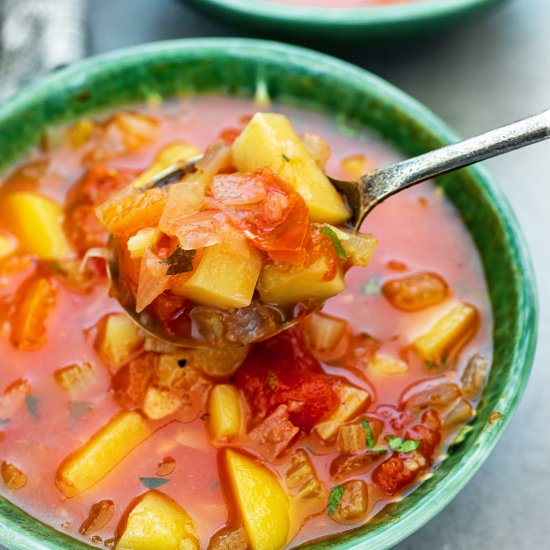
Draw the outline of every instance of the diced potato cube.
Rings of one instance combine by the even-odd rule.
[[[89,362],[83,362],[79,364],[75,364],[56,370],[54,374],[54,378],[58,386],[62,389],[75,395],[85,392],[94,384],[96,378],[93,365]]]
[[[240,392],[236,387],[229,384],[218,384],[211,390],[208,403],[208,410],[209,416],[208,420],[210,432],[215,441],[222,441],[234,437],[240,433],[242,425],[242,406]]]
[[[145,494],[130,512],[122,533],[115,546],[115,550],[198,550],[200,546],[197,538],[194,522],[185,510],[171,498],[161,492],[152,490]]]
[[[127,248],[130,254],[130,259],[138,259],[142,257],[145,251],[155,245],[162,234],[158,228],[148,227],[140,230],[133,236],[128,239],[127,244]]]
[[[104,477],[129,453],[142,442],[149,437],[151,431],[140,414],[136,412],[123,412],[112,418],[106,425],[93,435],[85,445],[68,456],[59,466],[56,476],[56,485],[63,494],[68,497],[73,497],[85,491],[94,485]]]
[[[369,363],[369,368],[374,374],[381,375],[400,375],[407,374],[409,370],[409,365],[399,359],[380,354],[376,354]]]
[[[322,256],[310,266],[302,268],[294,267],[288,270],[281,270],[274,264],[265,266],[259,279],[258,288],[262,302],[280,305],[299,303],[307,299],[315,299],[323,301],[339,293],[345,289],[344,273],[338,268],[336,275],[332,280],[322,280],[329,267],[326,258]]]
[[[251,458],[231,450],[227,450],[224,457],[229,477],[230,485],[235,497],[238,511],[248,536],[249,541],[253,550],[276,550],[284,547],[287,541],[289,530],[289,499],[274,474]]]
[[[15,239],[10,235],[6,232],[0,230],[0,260],[7,257],[14,253],[17,248],[17,243]]]
[[[149,418],[153,420],[158,420],[166,417],[176,412],[182,405],[182,400],[174,393],[168,389],[155,386],[149,386],[145,394],[142,407],[144,414]]]
[[[86,143],[95,131],[96,125],[94,121],[88,118],[80,118],[72,127],[68,129],[67,134],[68,139],[73,149],[78,149]]]
[[[41,277],[28,280],[18,289],[15,302],[15,310],[11,319],[11,343],[20,350],[34,350],[43,346],[46,342],[47,331],[46,322],[49,315],[55,304],[57,296],[57,290],[53,280]]]
[[[366,267],[370,262],[377,246],[378,242],[376,238],[369,234],[357,234],[346,232],[349,237],[340,241],[348,257],[353,265],[362,267]]]
[[[242,239],[236,239],[232,242],[225,242],[206,248],[198,266],[187,281],[173,289],[174,293],[191,300],[199,304],[222,308],[242,308],[250,305],[262,266],[262,257]]]
[[[339,383],[333,387],[339,398],[339,406],[328,419],[317,424],[314,428],[323,441],[328,441],[335,437],[341,425],[368,406],[370,399],[369,394],[365,391],[343,383]]]
[[[40,259],[49,260],[65,259],[70,258],[73,254],[63,230],[63,211],[61,206],[52,200],[30,191],[15,191],[7,194],[0,202],[0,218],[4,227],[17,238],[21,252],[29,253],[35,255]]]
[[[196,156],[201,153],[200,149],[190,144],[183,142],[175,142],[166,146],[161,149],[152,165],[139,175],[137,179],[133,181],[133,186],[137,189],[143,188],[161,172],[179,161],[186,160]]]
[[[414,340],[413,344],[413,348],[425,361],[429,361],[438,365],[444,363],[451,353],[461,346],[474,334],[478,320],[478,314],[476,309],[468,304],[464,303],[455,307],[443,317],[437,321],[435,325],[427,332]]]
[[[96,350],[100,357],[109,364],[114,367],[119,367],[126,363],[137,350],[142,346],[143,338],[140,334],[137,326],[126,314],[110,314],[101,320],[98,331],[95,343]]]
[[[297,135],[286,117],[279,114],[257,113],[233,144],[233,158],[235,165],[239,171],[251,172],[265,168],[270,168],[276,172],[296,190],[304,199],[309,209],[312,221],[341,224],[349,218],[349,213],[342,199],[316,162],[304,144]]]

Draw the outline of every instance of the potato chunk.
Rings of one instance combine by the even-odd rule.
[[[63,231],[63,211],[60,205],[50,199],[33,192],[25,191],[18,191],[7,194],[0,202],[0,218],[4,227],[17,238],[21,252],[30,253],[41,259],[50,260],[67,259],[73,255],[67,239]]]
[[[341,425],[368,406],[370,399],[369,394],[365,391],[343,383],[339,383],[333,387],[338,396],[340,405],[328,419],[316,424],[315,429],[319,436],[325,441],[329,441],[335,437]]]
[[[312,221],[341,224],[349,218],[349,213],[342,199],[318,165],[304,144],[297,135],[286,117],[279,114],[257,113],[233,144],[233,159],[238,171],[251,172],[268,167],[276,172],[296,190],[304,199],[309,209]]]
[[[476,309],[468,304],[464,303],[455,307],[448,313],[436,322],[436,324],[427,332],[414,340],[413,344],[413,348],[425,361],[439,365],[446,362],[450,354],[463,344],[472,336],[475,331],[478,320],[478,314]]]
[[[210,433],[215,441],[223,441],[238,435],[241,430],[242,422],[242,407],[240,393],[238,389],[234,386],[229,384],[218,384],[211,390],[208,402],[208,408],[209,418],[208,420]]]
[[[267,265],[262,272],[258,285],[258,289],[263,302],[272,304],[283,305],[298,303],[310,299],[315,299],[323,301],[339,293],[345,289],[344,275],[339,267],[333,280],[322,280],[329,267],[326,259],[323,255],[309,267],[294,267],[288,270],[282,270],[274,265]]]
[[[234,240],[228,241],[206,248],[198,266],[187,281],[173,289],[174,293],[200,304],[222,308],[242,308],[250,305],[262,266],[262,258],[241,238],[236,237]]]
[[[172,499],[163,493],[152,490],[143,496],[129,514],[123,532],[115,546],[115,550],[198,550],[200,546],[196,534],[194,522],[184,509]]]
[[[251,458],[231,450],[227,450],[224,457],[232,490],[235,497],[238,510],[253,550],[276,550],[284,547],[288,537],[289,529],[289,499],[274,474]]]
[[[68,456],[59,466],[56,476],[56,486],[68,497],[73,497],[87,490],[104,477],[130,452],[137,446],[150,436],[151,432],[141,415],[136,412],[123,412],[112,418],[106,425],[93,435],[85,445]]]
[[[139,333],[137,325],[125,314],[111,314],[101,320],[95,344],[96,350],[102,359],[110,365],[114,367],[119,367],[128,361],[131,357],[141,346],[143,342],[143,338]]]

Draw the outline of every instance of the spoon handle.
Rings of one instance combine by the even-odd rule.
[[[466,140],[435,150],[414,158],[408,159],[366,175],[361,178],[361,187],[367,195],[361,221],[371,209],[383,200],[397,192],[405,188],[459,168],[467,166],[550,138],[550,109],[540,114],[528,117],[519,121]]]

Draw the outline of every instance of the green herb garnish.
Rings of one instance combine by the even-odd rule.
[[[167,483],[168,483],[169,479],[164,478],[152,477],[139,477],[140,482],[148,489],[155,489]]]
[[[369,295],[381,295],[381,290],[382,280],[380,275],[373,275],[361,288],[362,293]]]
[[[330,238],[338,256],[345,260],[349,259],[338,237],[335,232],[331,228],[327,226],[323,226],[320,231],[325,234]]]
[[[397,452],[406,453],[411,452],[417,449],[421,445],[422,440],[415,440],[405,439],[400,437],[394,436],[386,436],[386,440],[389,446],[392,450]]]
[[[167,259],[162,261],[161,263],[169,266],[166,275],[170,276],[192,271],[193,269],[193,260],[196,254],[196,250],[185,250],[178,246],[170,255]]]
[[[275,372],[271,371],[268,374],[267,380],[267,384],[271,390],[275,390],[277,386],[278,380],[277,374]]]
[[[366,440],[367,448],[372,449],[374,446],[375,441],[374,440],[374,436],[371,428],[369,422],[365,419],[361,419],[361,423],[366,435]]]
[[[282,157],[284,161],[285,160],[287,162],[291,161],[290,160],[290,159],[286,154],[282,153]]]
[[[33,418],[37,419],[39,418],[38,403],[39,402],[38,397],[37,397],[33,395],[27,395],[25,398],[25,403],[28,411]]]
[[[328,499],[328,515],[331,516],[335,513],[342,498],[346,490],[340,485],[335,485],[331,490]]]

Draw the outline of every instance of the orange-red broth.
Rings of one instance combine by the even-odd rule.
[[[267,1],[295,5],[328,8],[343,8],[383,6],[386,5],[407,3],[416,0],[269,0]]]
[[[228,513],[218,470],[217,449],[209,444],[204,419],[198,418],[188,423],[158,423],[159,429],[95,486],[78,496],[67,500],[55,486],[55,474],[60,462],[105,424],[120,408],[111,395],[109,369],[100,367],[96,384],[71,407],[71,397],[56,385],[53,375],[58,368],[87,360],[102,365],[94,349],[94,327],[105,314],[120,311],[118,304],[107,296],[107,286],[99,285],[88,295],[78,294],[59,284],[57,303],[47,322],[47,343],[37,351],[19,351],[10,344],[8,323],[4,320],[0,340],[0,367],[4,386],[24,377],[32,387],[32,403],[1,426],[0,458],[19,467],[27,476],[26,486],[14,492],[0,483],[0,493],[35,517],[60,530],[89,542],[93,536],[81,537],[78,531],[93,504],[105,498],[115,502],[115,516],[92,539],[98,546],[113,537],[118,523],[132,501],[146,490],[139,477],[155,477],[159,462],[168,455],[176,460],[176,468],[161,489],[183,506],[194,520],[202,546],[206,547],[211,536],[227,523]],[[492,322],[489,302],[479,256],[455,209],[435,186],[426,183],[395,196],[372,212],[362,229],[377,236],[380,244],[368,269],[352,268],[347,275],[347,290],[327,303],[325,311],[348,319],[355,331],[364,331],[381,341],[381,351],[408,359],[411,367],[406,375],[370,377],[327,365],[325,372],[343,377],[374,394],[368,412],[382,405],[398,406],[400,396],[414,383],[441,378],[458,383],[469,357],[480,351],[490,360]],[[152,146],[113,159],[107,164],[116,168],[142,168],[149,164],[162,146],[176,140],[187,140],[204,149],[226,128],[241,128],[246,117],[259,109],[249,101],[235,98],[204,97],[179,101],[145,109],[161,121],[158,138]],[[368,170],[396,161],[397,155],[372,135],[353,131],[320,114],[308,110],[272,105],[268,108],[286,114],[299,132],[315,132],[329,141],[333,153],[326,170],[335,176],[350,177],[342,167],[342,160],[355,155],[364,156]],[[431,374],[407,347],[413,339],[425,331],[460,299],[474,305],[481,315],[476,335],[465,345],[452,368]],[[441,304],[416,313],[395,310],[378,290],[381,281],[419,271],[432,271],[441,275],[451,287],[450,297]],[[40,177],[39,192],[63,202],[67,191],[82,176],[81,153],[64,144],[47,153],[36,151],[32,157],[48,160],[48,169]],[[325,511],[305,522],[291,546],[350,529],[332,520]],[[329,490],[333,485],[328,469],[338,449],[324,450],[314,435],[300,438],[293,448],[314,449],[321,454],[312,458],[318,474]],[[33,265],[0,278],[0,299],[5,303],[13,296],[20,283],[34,271]],[[369,518],[395,497],[388,497],[369,484]],[[285,455],[269,466],[284,476]],[[370,482],[370,473],[363,478]]]

